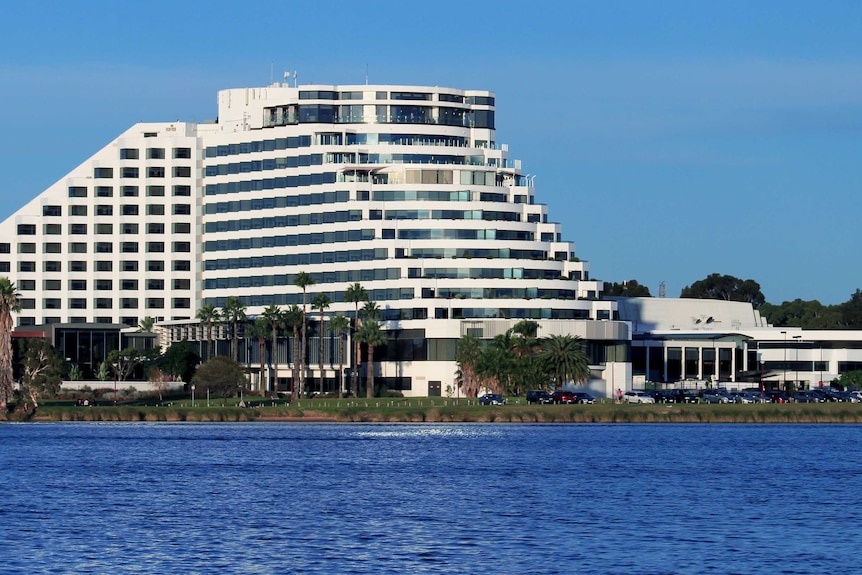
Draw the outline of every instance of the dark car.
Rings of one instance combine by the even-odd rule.
[[[824,397],[817,393],[813,391],[798,391],[794,396],[794,400],[798,403],[821,403],[827,401]]]
[[[571,404],[578,403],[578,399],[574,392],[570,390],[559,390],[551,394],[552,403],[557,404]]]
[[[577,399],[577,403],[584,404],[595,404],[595,397],[594,397],[588,393],[584,392],[574,392],[574,394]]]
[[[479,401],[481,405],[502,405],[506,403],[506,399],[498,394],[492,393],[488,393],[480,397]]]
[[[772,390],[765,392],[765,396],[769,398],[773,403],[787,403],[791,400],[785,393],[781,391]]]
[[[544,390],[531,390],[526,393],[526,399],[529,404],[548,404],[552,403],[552,398],[551,394]]]

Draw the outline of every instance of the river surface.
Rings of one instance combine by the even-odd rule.
[[[0,425],[0,573],[149,574],[612,574],[862,574],[858,535],[862,522],[859,500],[862,489],[862,426],[770,425],[313,424],[52,423]]]

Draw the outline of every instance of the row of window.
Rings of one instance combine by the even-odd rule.
[[[238,296],[241,302],[248,307],[275,305],[281,306],[302,305],[304,295],[300,293],[296,294],[270,294],[256,294],[249,296]],[[372,289],[368,290],[369,301],[380,302],[402,300],[409,300],[414,298],[414,288],[389,288],[387,289]],[[344,290],[335,292],[323,292],[332,303],[342,303],[346,302]],[[228,296],[205,298],[204,302],[213,305],[218,308],[224,308]],[[310,273],[316,283],[322,283],[324,274]],[[308,301],[312,301],[317,293],[310,293],[305,296]]]
[[[534,269],[522,268],[408,268],[408,278],[455,279],[514,279],[547,280],[560,279],[560,270]]]
[[[381,210],[371,210],[369,219],[374,220],[384,219],[389,220],[472,220],[521,222],[521,213],[485,210],[387,210],[381,214]]]
[[[117,246],[118,248],[118,253],[138,253],[141,247],[139,242],[119,242]],[[145,242],[143,247],[146,253],[164,253],[166,250],[166,242]],[[114,244],[111,242],[93,242],[93,253],[114,253]],[[191,242],[186,242],[176,241],[171,243],[171,253],[187,253],[191,252]],[[69,242],[67,253],[87,253],[87,243]],[[19,271],[26,272],[35,271],[35,261],[19,261]],[[45,252],[48,253],[60,253],[58,252]],[[58,266],[60,262],[55,262]],[[45,271],[55,271],[46,269]]]
[[[66,309],[88,309],[88,298],[68,298],[66,302]],[[152,298],[143,298],[145,309],[165,309],[165,298],[150,297]],[[94,309],[113,309],[114,300],[110,298],[93,298],[92,305]],[[119,298],[118,309],[139,309],[139,298]],[[42,309],[63,309],[61,298],[42,298]],[[171,309],[189,309],[191,305],[191,298],[171,298]],[[31,298],[19,298],[21,310],[36,309],[36,301]]]
[[[244,162],[240,162],[225,164],[217,164],[207,165],[205,169],[205,174],[207,177],[264,171],[269,171],[279,169],[292,168],[323,165],[323,154],[310,154],[306,155],[291,156]]]
[[[262,268],[330,263],[341,263],[365,261],[385,260],[389,259],[389,250],[385,248],[368,249],[322,252],[317,251],[306,254],[285,254],[266,256],[214,259],[204,261],[204,266],[206,271],[237,269]]]
[[[407,257],[420,259],[469,258],[530,260],[547,260],[547,252],[540,250],[520,250],[505,248],[413,248],[408,252],[402,248],[396,248],[396,258],[402,258]]]
[[[268,275],[205,279],[204,289],[228,289],[265,287],[294,285],[296,274],[280,274]],[[322,283],[364,282],[390,280],[397,280],[401,278],[401,270],[397,268],[385,268],[383,269],[348,270],[321,274]]]
[[[335,124],[364,123],[416,124],[495,129],[495,112],[491,110],[468,109],[444,106],[410,105],[373,105],[373,114],[371,109],[372,105],[354,104],[339,105],[331,104],[289,104],[264,108],[264,127],[269,128],[279,126],[316,123]]]
[[[358,91],[305,90],[300,90],[299,95],[299,100],[364,100],[366,92]],[[433,101],[435,93],[425,92],[375,91],[373,99],[380,100]],[[495,106],[495,98],[490,96],[464,96],[456,94],[436,93],[438,101],[471,105]]]
[[[88,188],[85,186],[70,186],[68,189],[68,198],[84,198],[88,197]],[[160,197],[165,196],[165,192],[166,186],[162,185],[145,185],[146,196],[151,197]],[[125,185],[119,187],[119,194],[123,197],[139,197],[139,186],[135,185]],[[114,197],[114,186],[95,186],[93,189],[94,197]],[[173,196],[178,197],[187,197],[191,196],[191,186],[187,185],[174,185],[171,187]],[[62,212],[60,206],[43,206],[43,215],[59,216]]]
[[[225,240],[215,240],[205,242],[205,251],[209,252],[242,250],[262,248],[316,245],[334,243],[354,242],[371,240],[375,239],[375,231],[371,229],[363,229],[332,232],[311,233]]]
[[[349,192],[345,191],[323,192],[285,196],[207,203],[205,210],[205,214],[214,214],[247,211],[268,210],[289,207],[294,207],[340,203],[345,203],[349,201]]]
[[[120,179],[134,179],[139,178],[142,170],[140,168],[131,166],[123,166],[118,169]],[[167,169],[163,166],[148,166],[143,169],[144,177],[149,178],[165,178]],[[111,167],[94,167],[94,179],[113,179],[115,170]],[[192,169],[190,166],[173,166],[170,172],[173,177],[178,178],[190,178]]]
[[[119,210],[119,216],[140,216],[140,206],[136,204],[122,204]],[[146,204],[144,213],[149,216],[165,216],[165,204]],[[191,215],[191,204],[173,204],[171,208],[171,214],[175,216]],[[16,233],[20,236],[36,235],[37,229],[35,224],[18,224]],[[95,205],[95,216],[114,216],[114,205]],[[43,224],[43,235],[62,235],[62,229],[61,224]],[[87,206],[71,206],[71,216],[87,216]]]
[[[84,316],[69,316],[65,321],[69,323],[83,323],[110,324],[114,324],[114,318],[110,316],[95,316],[91,320]],[[19,315],[17,319],[19,326],[31,326],[36,325],[36,317],[24,316]],[[128,326],[137,326],[140,319],[136,316],[124,316],[119,318],[121,324]],[[44,316],[40,323],[46,325],[63,323],[60,316]],[[176,320],[189,319],[186,317],[175,317]]]
[[[212,195],[231,194],[241,192],[288,188],[306,187],[314,185],[335,184],[337,179],[336,171],[294,176],[289,176],[256,180],[248,180],[206,185],[205,192],[207,196]]]
[[[120,151],[120,159],[125,160],[135,160],[140,159],[140,150],[136,148],[122,148]],[[191,148],[187,147],[176,147],[172,149],[172,155],[173,159],[191,159]],[[165,159],[165,148],[146,148],[146,159]]]
[[[121,260],[118,265],[118,269],[124,272],[131,272],[138,271],[139,267],[139,262],[135,260]],[[95,272],[112,272],[114,267],[114,262],[109,260],[101,260],[93,262]],[[86,272],[88,267],[88,262],[80,260],[72,260],[68,262],[70,272]],[[172,260],[172,271],[191,271],[191,264],[190,260],[178,260]],[[148,271],[165,271],[165,262],[160,260],[147,260],[145,269]],[[19,262],[19,271],[32,272],[36,272],[36,262]],[[61,271],[61,262],[45,262],[56,268],[49,271]],[[5,270],[0,269],[0,271],[9,271],[9,262],[0,262],[0,266],[5,266]]]
[[[97,223],[90,228],[87,224],[68,224],[67,230],[70,235],[88,235],[90,230],[96,235],[112,235],[114,231],[114,223]],[[141,226],[136,223],[123,223],[117,226],[121,234],[128,235],[138,234]],[[151,222],[146,224],[145,233],[150,234],[165,234],[165,224],[160,222]],[[171,225],[174,234],[191,234],[191,224],[187,222],[176,222]],[[61,242],[42,242],[43,253],[61,253]],[[36,253],[36,243],[30,242],[19,242],[17,253]],[[56,230],[46,228],[43,232],[47,235],[57,235]]]
[[[166,285],[164,279],[149,278],[140,283],[147,290],[164,290]],[[97,291],[113,290],[115,284],[113,279],[95,279],[91,285]],[[170,284],[173,290],[191,290],[191,280],[187,278],[171,278]],[[68,289],[74,291],[88,290],[88,281],[84,279],[70,279],[67,283]],[[121,279],[117,284],[121,290],[139,290],[139,282],[135,279]],[[23,279],[18,282],[18,289],[23,292],[36,290],[36,280]],[[61,280],[51,280],[45,279],[43,283],[43,289],[56,291],[61,289]],[[164,271],[163,262],[159,262],[162,269],[157,271]]]

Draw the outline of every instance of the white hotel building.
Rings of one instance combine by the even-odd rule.
[[[540,322],[539,335],[574,334],[588,340],[596,394],[631,385],[630,324],[617,319],[617,302],[601,299],[602,283],[590,278],[588,264],[578,258],[544,205],[535,201],[534,185],[495,137],[495,98],[492,92],[420,86],[364,85],[339,86],[275,84],[267,87],[223,90],[218,95],[218,120],[206,123],[175,122],[136,124],[8,218],[0,228],[0,273],[15,281],[23,299],[17,327],[28,331],[47,324],[73,325],[92,330],[122,325],[132,328],[147,316],[157,319],[163,346],[184,339],[199,341],[206,337],[195,316],[204,302],[221,307],[229,295],[239,296],[251,318],[270,305],[302,304],[302,291],[293,284],[297,272],[308,272],[316,282],[308,288],[308,303],[321,291],[333,302],[325,315],[352,315],[353,305],[345,300],[346,287],[358,281],[381,308],[389,343],[375,355],[378,381],[409,396],[439,395],[454,383],[454,344],[466,332],[490,339],[525,318]],[[273,359],[271,344],[264,363],[278,362],[279,390],[291,386],[292,345],[281,337]],[[67,355],[89,367],[108,351],[89,341],[62,345]],[[316,381],[319,371],[317,313],[309,313],[308,377]],[[323,364],[328,389],[334,389],[339,363],[331,334],[321,331],[328,340]],[[259,366],[257,342],[246,342],[239,360]],[[256,385],[270,389],[272,372]],[[230,334],[219,331],[225,351]]]

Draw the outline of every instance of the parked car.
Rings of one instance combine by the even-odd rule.
[[[775,390],[765,391],[765,395],[774,403],[787,403],[791,400],[784,392]]]
[[[656,403],[653,397],[649,396],[646,392],[637,390],[633,390],[631,391],[627,391],[623,396],[624,402],[629,403]]]
[[[505,398],[498,394],[492,393],[488,393],[480,397],[479,401],[481,405],[503,405],[507,402]]]
[[[798,403],[822,403],[827,400],[821,395],[813,391],[807,391],[803,390],[798,392],[794,396],[794,400]]]
[[[701,393],[700,398],[702,403],[718,403],[725,404],[733,402],[731,398],[725,391],[717,390],[708,389],[710,390],[705,390]]]
[[[574,394],[577,399],[577,403],[584,404],[595,404],[595,398],[588,393],[584,392],[574,392]]]
[[[576,395],[570,390],[559,390],[551,394],[552,403],[557,404],[571,404],[578,403],[578,399]]]
[[[544,390],[530,390],[526,392],[526,397],[528,404],[548,404],[552,403],[552,399],[551,394]]]

